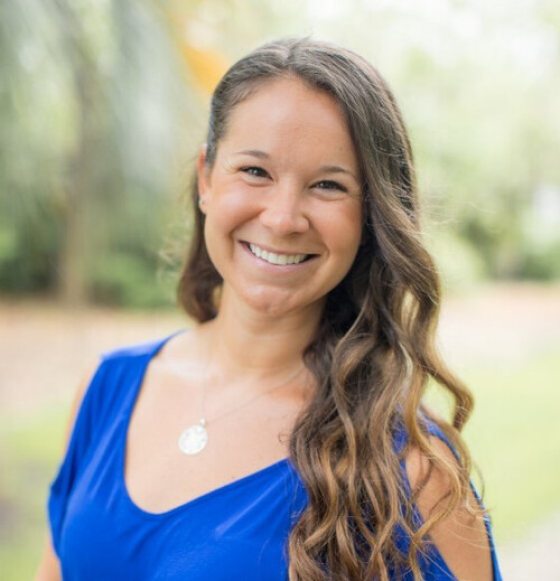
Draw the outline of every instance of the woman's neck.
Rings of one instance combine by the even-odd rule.
[[[213,362],[213,367],[231,378],[240,377],[262,379],[281,376],[301,366],[303,352],[315,335],[320,320],[322,305],[313,305],[297,312],[285,313],[278,316],[272,316],[255,311],[226,293],[222,298],[217,318],[204,325],[202,329],[209,359]]]

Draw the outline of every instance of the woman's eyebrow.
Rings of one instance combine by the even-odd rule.
[[[322,166],[319,170],[320,172],[331,173],[342,173],[346,174],[350,176],[355,180],[357,181],[357,179],[353,172],[350,171],[350,170],[340,166],[334,165],[329,165],[325,166]]]
[[[235,152],[234,155],[249,155],[262,159],[266,159],[271,158],[269,154],[261,150],[243,150],[241,151]]]
[[[335,165],[327,165],[319,167],[319,172],[330,173],[341,173],[346,174],[353,178],[354,180],[358,181],[356,177],[353,172],[348,169],[341,166]],[[266,152],[261,150],[255,150],[242,150],[234,153],[234,155],[249,155],[261,159],[269,159],[270,155]]]

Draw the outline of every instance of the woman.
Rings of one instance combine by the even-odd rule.
[[[198,157],[193,193],[195,234],[179,285],[179,302],[197,323],[192,330],[106,354],[78,394],[79,410],[66,455],[49,493],[51,536],[37,578],[98,579],[276,580],[453,579],[500,579],[489,524],[469,480],[470,456],[459,434],[473,407],[470,393],[446,368],[433,347],[440,298],[439,277],[421,239],[417,193],[409,141],[397,105],[386,83],[369,63],[349,50],[305,38],[281,40],[262,46],[232,66],[213,94],[207,142]],[[430,377],[451,393],[456,405],[451,424],[433,415],[421,402]]]

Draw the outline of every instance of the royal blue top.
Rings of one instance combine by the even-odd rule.
[[[127,492],[124,479],[125,444],[129,421],[149,362],[166,342],[182,330],[162,339],[105,353],[89,384],[79,408],[65,455],[49,490],[48,513],[53,547],[60,561],[64,581],[135,580],[228,581],[240,579],[247,581],[284,581],[288,579],[287,541],[291,528],[307,504],[308,497],[302,481],[288,457],[220,487],[163,513],[150,513],[137,506]],[[435,545],[429,555],[419,561],[426,580],[446,580],[455,579]],[[491,548],[495,580],[501,580],[489,523],[487,519],[486,526]],[[406,551],[408,539],[404,534],[398,537],[399,548]],[[397,438],[397,445],[402,445],[406,439],[401,433]],[[399,577],[408,581],[412,576],[407,575]]]

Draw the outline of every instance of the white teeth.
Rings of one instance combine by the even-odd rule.
[[[307,254],[297,254],[293,255],[281,254],[277,254],[270,252],[264,250],[254,244],[250,243],[249,246],[253,254],[262,259],[272,264],[281,265],[301,263],[307,256]]]

